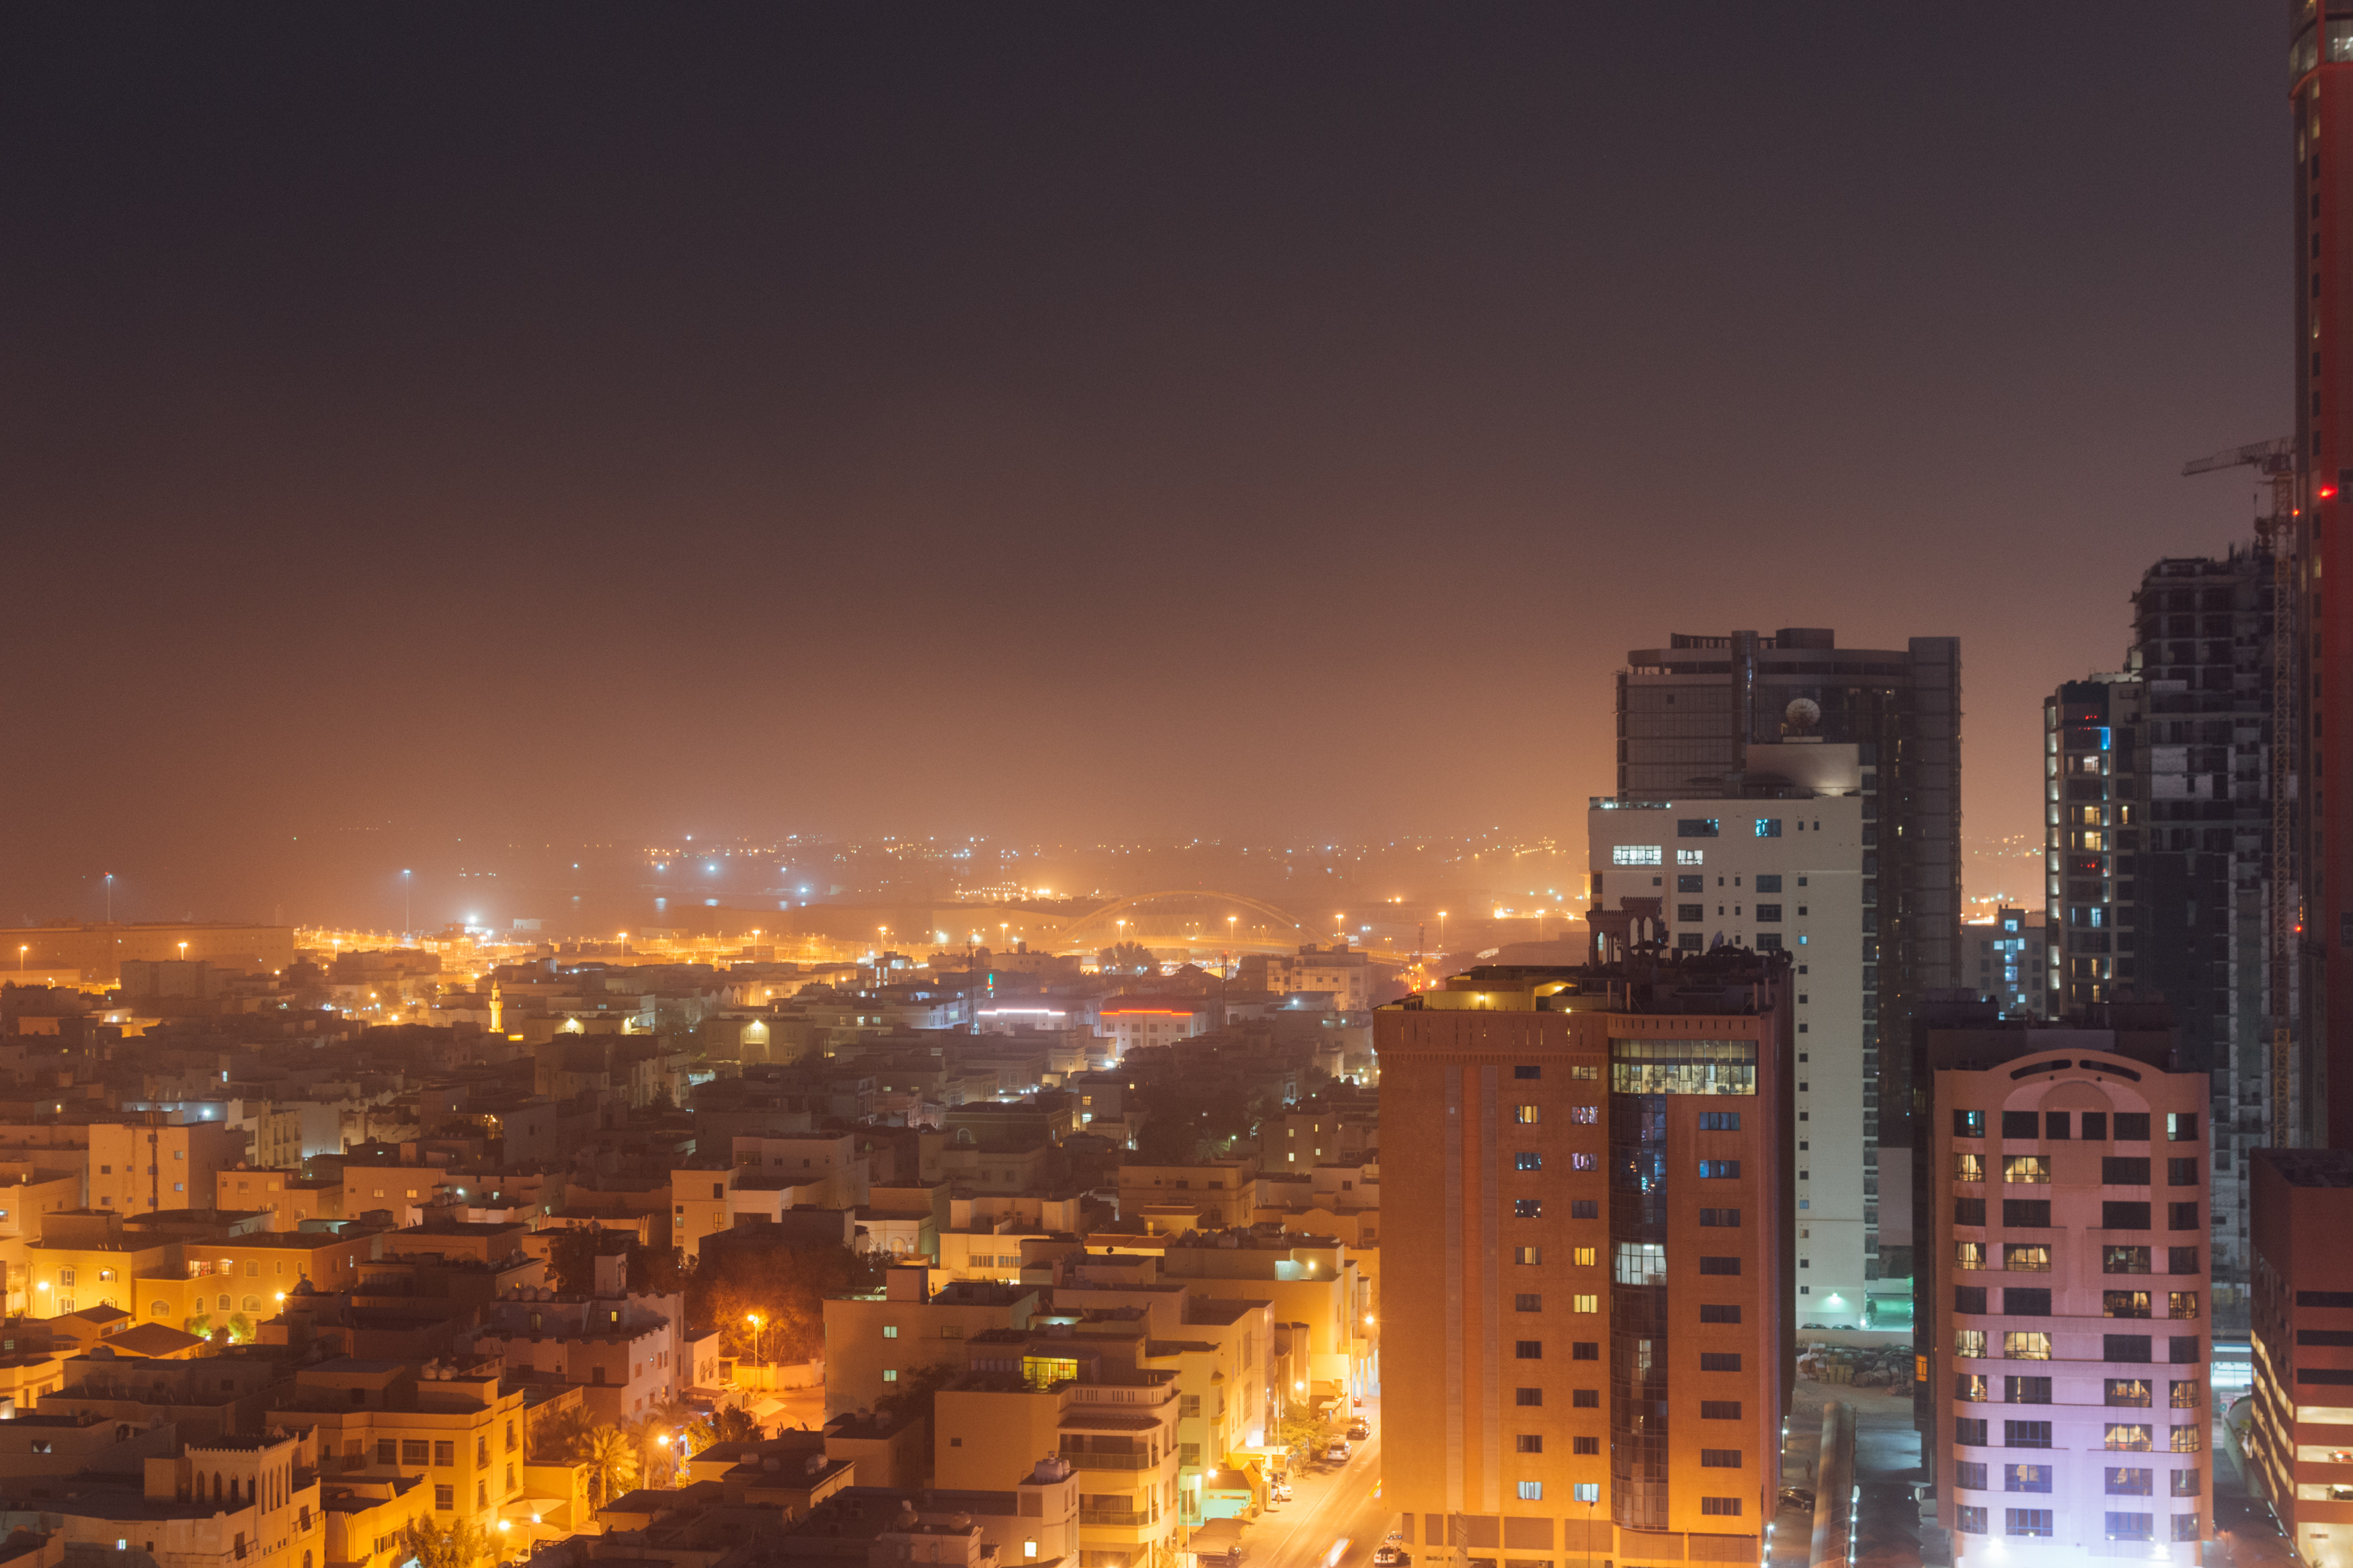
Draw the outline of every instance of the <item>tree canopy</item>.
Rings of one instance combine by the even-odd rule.
[[[842,1247],[732,1246],[707,1250],[684,1281],[691,1321],[720,1329],[726,1354],[752,1356],[755,1339],[749,1318],[755,1313],[761,1320],[757,1339],[758,1356],[772,1363],[811,1360],[823,1350],[823,1300],[829,1296],[879,1288],[881,1267]]]

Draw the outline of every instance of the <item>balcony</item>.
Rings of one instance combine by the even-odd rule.
[[[1091,1526],[1141,1529],[1154,1522],[1149,1514],[1140,1510],[1092,1508],[1082,1508],[1080,1521],[1082,1526]]]
[[[1161,1462],[1144,1452],[1129,1452],[1064,1451],[1059,1457],[1080,1470],[1122,1471],[1132,1472],[1157,1468]]]

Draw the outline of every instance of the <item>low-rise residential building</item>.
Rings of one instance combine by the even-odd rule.
[[[44,1318],[70,1314],[85,1307],[106,1306],[129,1310],[134,1299],[133,1282],[143,1276],[177,1274],[182,1271],[180,1242],[144,1229],[125,1229],[114,1215],[82,1213],[47,1216],[41,1239],[26,1242],[29,1316]]]
[[[324,1530],[313,1451],[308,1439],[278,1435],[192,1440],[177,1454],[145,1458],[139,1478],[86,1473],[48,1482],[41,1512],[55,1516],[67,1550],[119,1556],[134,1549],[159,1564],[241,1563],[249,1568],[299,1568],[307,1556],[315,1563],[322,1554]]]
[[[1026,1330],[1040,1301],[1038,1288],[978,1280],[951,1280],[934,1287],[933,1269],[920,1265],[889,1268],[881,1295],[829,1298],[825,1304],[826,1409],[828,1416],[871,1406],[904,1378],[926,1367],[963,1367],[966,1342],[990,1330]]]
[[[396,1475],[348,1474],[321,1484],[321,1506],[326,1539],[323,1562],[327,1568],[394,1568],[406,1560],[401,1534],[411,1523],[432,1521],[430,1489],[420,1479]]]
[[[339,1180],[315,1180],[303,1177],[298,1168],[247,1168],[241,1165],[217,1173],[214,1206],[222,1211],[267,1213],[271,1230],[291,1231],[312,1219],[340,1221],[343,1215],[344,1184]]]
[[[1048,1254],[1065,1249],[1069,1243],[1050,1230],[1012,1221],[996,1221],[941,1233],[939,1268],[942,1277],[959,1279],[1002,1281],[1009,1285],[1023,1282],[1028,1269],[1042,1264]]]
[[[522,1432],[524,1392],[502,1390],[498,1376],[445,1363],[413,1364],[338,1359],[296,1371],[291,1387],[273,1402],[270,1418],[280,1426],[313,1436],[321,1471],[339,1477],[356,1472],[422,1479],[429,1488],[432,1516],[443,1529],[460,1520],[486,1531],[495,1531],[501,1504],[524,1496]]]
[[[1377,1115],[1326,1103],[1309,1102],[1268,1119],[1261,1130],[1261,1167],[1267,1171],[1307,1171],[1321,1163],[1361,1163],[1377,1157],[1378,1130]]]
[[[161,1114],[136,1123],[92,1123],[88,1129],[90,1206],[131,1215],[200,1207],[212,1200],[216,1192],[217,1173],[247,1157],[247,1134],[215,1120],[166,1121]]]
[[[200,1359],[131,1358],[117,1353],[79,1355],[65,1361],[59,1374],[61,1384],[43,1398],[46,1408],[142,1426],[168,1423],[184,1440],[257,1435],[268,1429],[269,1400],[287,1376],[288,1356],[283,1347],[242,1347]]]
[[[1304,992],[1329,994],[1333,1009],[1343,1011],[1364,1011],[1372,1005],[1373,989],[1370,953],[1341,942],[1320,947],[1313,943],[1301,946],[1295,955],[1275,955],[1267,961],[1266,983],[1268,990],[1285,994]]]
[[[1189,1294],[1208,1299],[1268,1303],[1274,1321],[1303,1327],[1308,1339],[1306,1361],[1316,1392],[1330,1397],[1362,1393],[1374,1316],[1369,1286],[1345,1246],[1335,1239],[1228,1231],[1171,1238],[1158,1266],[1159,1279],[1181,1283]]]
[[[834,1201],[842,1184],[836,1173],[811,1169],[803,1175],[785,1167],[741,1166],[683,1168],[671,1173],[672,1237],[690,1264],[700,1258],[704,1240],[744,1225],[778,1225],[795,1209],[848,1210],[858,1206]]]
[[[401,1164],[366,1164],[347,1163],[343,1169],[343,1215],[358,1219],[380,1211],[388,1215],[394,1226],[415,1226],[423,1220],[429,1210],[444,1202],[444,1189],[465,1185],[464,1179],[441,1167]]]
[[[1013,1343],[975,1345],[968,1373],[940,1391],[934,1401],[934,1472],[940,1487],[962,1490],[1007,1490],[1041,1474],[1039,1462],[1053,1457],[1077,1472],[1081,1563],[1108,1564],[1114,1560],[1145,1568],[1168,1568],[1176,1561],[1176,1531],[1180,1521],[1178,1395],[1174,1374],[1165,1371],[1127,1372],[1105,1368],[1100,1352],[1073,1337],[1058,1349],[1031,1336],[1007,1336]]]
[[[1117,1173],[1121,1220],[1130,1223],[1162,1210],[1174,1216],[1194,1215],[1197,1226],[1215,1229],[1250,1223],[1257,1206],[1257,1163],[1249,1159],[1202,1162],[1176,1165],[1124,1164]]]
[[[181,1243],[179,1266],[142,1269],[136,1280],[135,1314],[143,1321],[161,1323],[203,1335],[226,1327],[237,1341],[251,1341],[259,1323],[279,1315],[287,1296],[299,1290],[338,1291],[350,1289],[361,1280],[364,1268],[381,1257],[386,1233],[353,1227],[343,1234],[323,1231],[249,1232],[218,1240]]]
[[[944,1568],[1077,1568],[1081,1562],[1079,1485],[1076,1470],[1058,1459],[1043,1459],[1019,1485],[1006,1489],[909,1489],[860,1485],[841,1489],[816,1507],[776,1548],[777,1561],[790,1568],[889,1568],[911,1563],[939,1563]]]
[[[579,1387],[584,1407],[601,1423],[618,1426],[638,1419],[694,1385],[684,1333],[684,1298],[678,1296],[625,1295],[566,1298],[543,1289],[520,1290],[486,1307],[476,1339],[477,1350],[502,1353],[510,1375],[528,1371]]]
[[[1201,997],[1162,995],[1122,995],[1103,1000],[1098,1015],[1097,1033],[1113,1040],[1114,1059],[1139,1047],[1167,1045],[1205,1033],[1216,1026],[1217,1008],[1213,1000]]]

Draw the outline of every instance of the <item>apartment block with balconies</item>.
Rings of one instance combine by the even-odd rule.
[[[1106,1363],[1104,1350],[1076,1335],[1062,1338],[1002,1334],[972,1347],[967,1374],[937,1394],[934,1407],[934,1472],[940,1488],[1004,1490],[1021,1483],[1041,1460],[1055,1457],[1076,1471],[1080,1496],[1078,1568],[1174,1568],[1181,1514],[1179,1482],[1179,1394],[1175,1373],[1156,1369],[1132,1373]]]

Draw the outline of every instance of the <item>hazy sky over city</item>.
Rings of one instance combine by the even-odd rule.
[[[136,877],[154,914],[320,912],[277,848],[301,835],[595,838],[809,832],[1282,838],[1485,829],[1581,837],[1584,797],[1611,785],[1610,676],[1627,651],[1680,631],[1828,625],[1849,645],[1963,638],[1966,834],[2036,833],[2038,701],[2054,682],[2120,661],[2129,590],[2156,555],[2220,551],[2246,531],[2248,482],[2176,478],[2182,459],[2284,430],[2291,416],[2285,31],[2278,6],[2137,4],[1543,5],[17,7],[0,19],[0,420],[10,712],[0,917],[91,914],[88,877]]]

